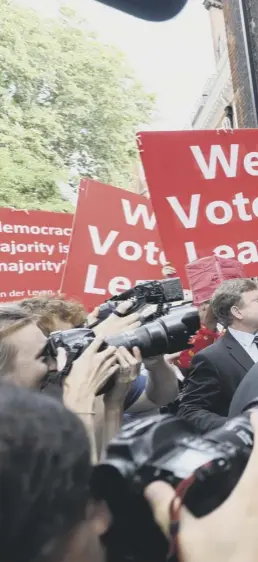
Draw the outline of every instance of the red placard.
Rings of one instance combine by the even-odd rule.
[[[156,220],[150,202],[142,196],[117,188],[87,179],[81,182],[79,195],[70,248],[61,289],[69,298],[77,298],[88,307],[96,306],[107,299],[112,295],[118,294],[130,288],[140,281],[161,278],[161,267],[165,262],[156,226]]]
[[[236,258],[243,264],[247,276],[258,276],[257,228],[258,224],[258,130],[235,130],[234,132],[216,131],[145,132],[139,135],[141,155],[164,249],[168,258],[176,267],[186,286],[185,264],[199,258],[214,254],[227,258]]]
[[[18,211],[7,208],[0,208],[0,301],[16,300],[36,296],[43,293],[51,295],[60,289],[62,273],[69,248],[69,243],[73,218],[72,214],[46,212],[42,211]]]

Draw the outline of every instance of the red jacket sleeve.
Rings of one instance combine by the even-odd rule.
[[[179,357],[174,361],[174,364],[183,369],[189,369],[192,359],[197,353],[215,342],[220,336],[217,332],[213,332],[204,326],[201,327],[194,336],[192,336],[189,343],[193,346],[189,349],[185,350],[181,352]]]

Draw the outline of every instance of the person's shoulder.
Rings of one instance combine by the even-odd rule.
[[[212,357],[217,354],[217,353],[222,351],[223,348],[225,348],[224,344],[223,340],[222,342],[224,336],[222,336],[213,343],[205,348],[201,350],[197,353],[195,357],[199,360],[202,358],[206,358],[208,359]]]

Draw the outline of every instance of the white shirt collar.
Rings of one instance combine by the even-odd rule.
[[[248,347],[252,345],[255,337],[257,334],[258,333],[254,334],[237,330],[234,329],[229,327],[228,330],[233,337],[244,347]]]

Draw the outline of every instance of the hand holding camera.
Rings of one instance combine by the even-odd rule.
[[[112,379],[114,379],[112,387],[109,391],[104,394],[104,417],[105,419],[102,436],[102,458],[105,458],[106,447],[108,443],[118,432],[122,423],[124,408],[124,402],[132,384],[139,374],[141,363],[141,354],[138,348],[136,346],[131,352],[123,347],[119,347],[116,352],[117,366],[117,371]]]
[[[230,554],[224,561],[247,560],[239,546],[240,558],[235,558],[229,550],[234,548],[236,536],[241,536],[243,523],[242,517],[249,517],[250,535],[255,537],[253,517],[258,517],[257,497],[251,493],[258,483],[258,421],[256,415],[253,421],[253,409],[258,407],[258,399],[255,399],[241,416],[228,421],[225,425],[202,436],[197,433],[191,425],[182,419],[167,415],[150,417],[133,421],[122,428],[121,432],[109,443],[105,460],[95,468],[92,480],[92,489],[94,497],[104,499],[109,506],[112,516],[112,532],[107,538],[106,545],[112,559],[124,562],[130,558],[135,562],[161,562],[167,559],[168,545],[164,535],[154,521],[145,497],[145,491],[148,485],[156,481],[161,481],[177,491],[177,500],[190,510],[192,525],[201,540],[203,535],[214,539],[214,548],[218,546],[213,534],[216,526],[223,539],[225,550]],[[178,522],[179,515],[183,517],[181,532],[186,528],[186,534],[182,535],[186,544],[189,537],[189,552],[186,548],[186,562],[198,562],[203,561],[216,562],[220,557],[210,557],[211,540],[207,539],[207,544],[202,540],[204,555],[197,548],[197,558],[192,553],[192,536],[187,537],[188,527],[183,526],[189,516],[187,511],[177,511],[172,514],[173,521]],[[161,503],[157,508],[159,517],[165,515]],[[228,533],[229,521],[232,528]]]
[[[217,509],[208,515],[198,519],[193,516],[183,507],[180,514],[179,547],[182,562],[230,562],[243,562],[256,562],[258,549],[257,521],[258,515],[258,505],[255,491],[258,486],[258,413],[253,413],[251,417],[252,426],[254,431],[254,446],[247,466],[240,480],[226,501]],[[154,482],[145,489],[145,497],[151,505],[155,520],[166,536],[170,540],[170,506],[175,497],[175,490],[165,482]]]
[[[166,263],[162,269],[162,274],[164,277],[175,276],[176,274],[176,269],[172,266],[170,262],[166,262]]]
[[[106,408],[119,407],[123,410],[124,401],[128,391],[132,383],[137,377],[139,374],[142,360],[140,350],[136,347],[133,348],[132,353],[123,347],[119,347],[116,351],[116,356],[118,364],[118,369],[115,375],[115,380],[113,388],[103,396]]]
[[[73,362],[71,370],[69,374],[65,379],[64,384],[64,402],[67,407],[77,413],[84,414],[92,412],[95,396],[100,389],[117,370],[117,365],[116,348],[110,345],[102,351],[99,350],[103,343],[103,338],[98,335],[80,356]]]
[[[133,330],[137,328],[141,325],[140,316],[138,312],[135,312],[131,314],[126,315],[130,309],[132,305],[131,301],[121,302],[113,312],[104,320],[98,325],[94,327],[94,332],[97,336],[100,333],[106,337],[108,337],[116,335],[127,330]]]
[[[99,351],[103,343],[103,338],[98,335],[86,349],[79,358],[74,361],[70,373],[66,378],[64,384],[64,400],[67,407],[77,413],[92,413],[94,400],[99,391],[115,373],[114,381],[110,389],[105,395],[105,404],[109,406],[113,405],[122,407],[125,397],[132,382],[135,380],[139,373],[142,360],[140,351],[136,346],[131,353],[124,347],[117,348],[113,346],[109,346],[102,351]]]

